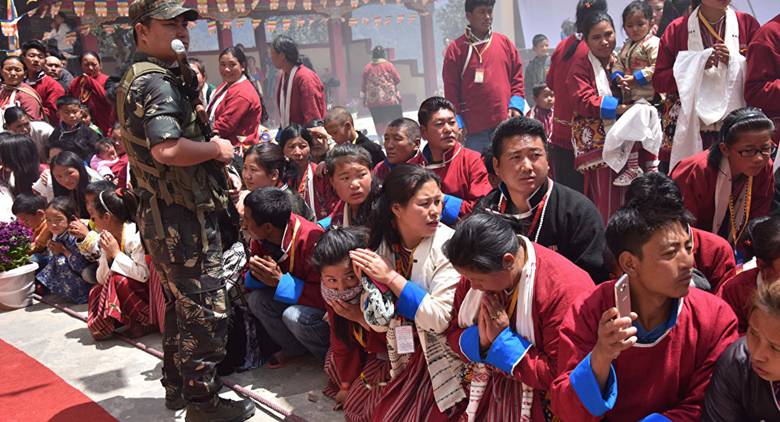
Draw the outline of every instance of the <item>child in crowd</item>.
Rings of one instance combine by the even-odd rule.
[[[66,197],[55,197],[48,205],[45,211],[46,223],[53,236],[47,245],[51,255],[49,262],[36,276],[36,280],[46,287],[49,291],[62,297],[69,302],[77,304],[87,303],[89,291],[92,286],[84,280],[82,273],[89,268],[89,263],[79,251],[75,238],[68,231],[68,226],[75,218],[75,206],[72,200]]]
[[[47,144],[48,147],[57,147],[66,151],[71,151],[79,155],[83,161],[88,161],[93,154],[95,149],[95,145],[101,136],[82,121],[81,103],[77,98],[65,95],[59,98],[56,103],[60,124],[52,133],[49,138]]]
[[[108,138],[102,138],[95,143],[95,154],[90,161],[90,167],[98,172],[101,176],[107,180],[113,180],[116,176],[112,170],[112,166],[118,163],[119,159],[116,149],[112,140]]]
[[[80,106],[81,112],[81,120],[83,124],[94,131],[101,136],[105,136],[102,130],[92,122],[92,118],[88,106],[82,103]]]
[[[542,123],[544,128],[545,134],[549,137],[553,127],[553,120],[554,94],[552,90],[544,82],[533,87],[533,95],[535,106],[528,112],[528,117],[536,120]]]
[[[96,229],[95,222],[91,219],[85,221],[78,219],[73,221],[69,224],[68,231],[71,235],[75,237],[77,245],[81,254],[90,262],[97,262],[100,257],[101,253],[99,245],[100,237],[99,230]],[[90,217],[94,214],[93,205],[98,199],[98,195],[104,191],[113,191],[117,188],[112,182],[105,180],[98,180],[88,184],[84,190],[84,197]]]
[[[629,37],[622,48],[613,69],[612,79],[616,81],[622,92],[623,104],[629,105],[641,100],[645,100],[652,105],[655,101],[656,93],[652,85],[652,78],[655,71],[655,65],[659,47],[660,39],[652,34],[653,20],[653,12],[651,6],[645,1],[635,0],[624,9],[622,17],[624,30]],[[643,171],[639,164],[641,155],[648,171],[657,171],[657,157],[640,149],[639,145],[635,144],[626,165],[613,183],[616,186],[627,186],[637,177],[641,175]]]
[[[352,144],[342,144],[337,146],[328,153],[326,160],[327,173],[334,191],[339,200],[329,216],[319,221],[320,225],[327,230],[332,225],[347,227],[354,225],[365,225],[368,221],[375,200],[379,194],[379,185],[373,182],[371,170],[371,157],[367,150]]]
[[[33,244],[30,253],[33,261],[39,265],[38,270],[42,269],[48,262],[47,244],[51,239],[52,235],[46,223],[46,200],[42,196],[25,194],[20,194],[15,199],[12,206],[12,212],[18,220],[33,231]]]
[[[370,140],[363,132],[359,131],[355,128],[353,118],[351,114],[346,108],[337,106],[329,110],[324,120],[325,127],[327,131],[333,138],[336,144],[340,144],[351,143],[357,145],[367,150],[371,156],[371,168],[385,160],[385,155],[380,145]]]
[[[535,87],[541,84],[545,83],[548,71],[550,67],[550,57],[548,53],[549,47],[549,39],[543,34],[538,34],[533,37],[532,44],[533,51],[536,56],[530,61],[525,69],[524,78],[525,87]],[[530,107],[538,104],[536,98],[529,102]]]

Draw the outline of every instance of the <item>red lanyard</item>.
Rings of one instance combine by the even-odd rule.
[[[537,226],[540,221],[545,208],[545,205],[548,199],[551,190],[548,190],[537,206],[527,235],[530,238],[536,230]],[[505,214],[508,206],[508,202],[506,198],[502,192],[501,194],[498,207],[501,214]],[[535,242],[537,239],[534,239]]]

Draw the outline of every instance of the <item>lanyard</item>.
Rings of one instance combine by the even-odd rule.
[[[286,250],[283,250],[284,253],[282,257],[279,262],[286,260],[284,259],[289,257],[289,263],[288,272],[291,273],[294,271],[295,255],[295,243],[298,231],[300,227],[300,221],[296,219],[291,237],[290,244]]]
[[[304,198],[312,212],[316,213],[317,208],[315,206],[314,194],[313,179],[313,172],[312,170],[313,164],[309,164],[306,168],[304,175],[299,185],[298,190],[299,195]]]
[[[483,63],[483,54],[488,50],[492,43],[492,33],[489,39],[485,45],[481,50],[478,48],[478,44],[474,43],[475,44],[469,43],[469,44],[476,54],[478,58],[479,64],[482,65]]]
[[[748,225],[752,198],[752,193],[753,177],[750,176],[747,183],[744,210],[744,216],[743,223],[740,230],[737,229],[737,218],[735,210],[735,202],[732,194],[729,195],[730,228],[733,244],[736,245],[739,239]]]
[[[353,336],[360,346],[365,349],[366,345],[366,342],[364,336],[365,335],[364,331],[360,325],[356,323],[353,322],[351,328],[351,329]]]
[[[724,39],[720,35],[707,20],[703,15],[700,8],[697,15],[701,23],[702,23],[713,38],[721,43],[725,43]]]
[[[538,242],[544,220],[544,216],[552,189],[554,181],[548,179],[548,189],[544,196],[536,207],[536,211],[533,218],[527,234],[530,238],[536,231],[533,241]],[[498,212],[505,215],[508,207],[508,202],[502,191],[499,198]]]

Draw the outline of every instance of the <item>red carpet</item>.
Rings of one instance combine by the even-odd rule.
[[[40,363],[23,352],[0,339],[0,372],[2,379],[0,383],[0,413],[3,421],[10,422],[75,422],[80,421],[101,422],[116,421],[111,415],[101,407]]]

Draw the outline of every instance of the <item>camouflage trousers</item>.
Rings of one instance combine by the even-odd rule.
[[[222,361],[226,354],[228,319],[224,283],[221,278],[222,262],[222,248],[216,216],[207,214],[203,228],[194,213],[181,206],[160,207],[160,214],[163,225],[164,239],[160,237],[155,227],[153,213],[147,201],[142,200],[139,209],[139,226],[146,249],[159,275],[166,299],[165,314],[165,327],[163,335],[163,371],[162,383],[168,393],[181,393],[188,402],[207,401],[217,394],[222,385],[216,372],[216,365]]]

